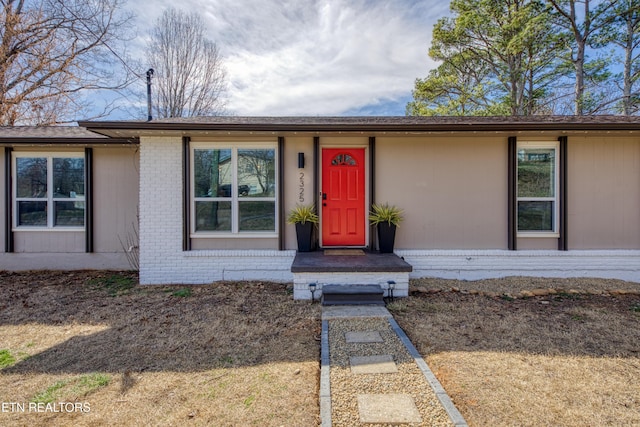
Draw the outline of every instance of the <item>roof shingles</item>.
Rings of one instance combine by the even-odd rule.
[[[164,130],[184,130],[275,131],[283,132],[292,131],[363,131],[367,132],[388,131],[487,131],[540,130],[640,130],[640,116],[555,116],[455,117],[369,116],[345,117],[318,117],[312,116],[278,117],[219,116],[207,117],[169,118],[149,121],[112,121],[80,122],[80,125],[99,132],[110,129],[159,131]]]

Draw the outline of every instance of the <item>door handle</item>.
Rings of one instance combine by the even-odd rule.
[[[327,195],[326,193],[322,193],[322,200],[327,200]]]

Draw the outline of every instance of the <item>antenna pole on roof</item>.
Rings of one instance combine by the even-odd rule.
[[[152,121],[152,108],[151,87],[151,79],[154,73],[154,69],[150,68],[147,72],[146,74],[147,78],[147,93],[148,115],[148,121]]]

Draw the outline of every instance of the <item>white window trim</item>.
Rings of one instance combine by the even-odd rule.
[[[197,142],[190,145],[190,187],[189,191],[190,215],[190,238],[277,238],[278,234],[279,213],[278,204],[279,184],[276,178],[274,197],[253,197],[242,200],[249,201],[263,201],[274,202],[275,210],[275,231],[255,231],[245,232],[239,231],[239,208],[240,198],[235,190],[231,192],[231,197],[195,197],[195,171],[194,154],[195,150],[218,149],[218,150],[227,149],[231,150],[232,175],[231,180],[232,186],[237,184],[238,168],[238,150],[255,149],[274,149],[274,166],[277,174],[278,168],[278,147],[276,143],[268,142],[253,142],[249,144],[234,142]],[[232,223],[231,231],[196,231],[196,201],[231,201]]]
[[[47,152],[17,152],[13,151],[12,157],[12,231],[49,231],[53,232],[66,231],[85,231],[86,223],[82,226],[63,226],[54,224],[54,219],[55,210],[53,207],[55,202],[60,201],[67,201],[86,202],[85,196],[81,196],[74,198],[67,198],[53,197],[53,158],[85,158],[84,152],[59,152],[55,151]],[[17,158],[36,158],[47,158],[47,198],[33,198],[17,197]],[[21,201],[47,201],[47,226],[42,226],[18,225],[18,203]],[[85,183],[85,194],[86,192],[86,181]],[[84,167],[86,168],[86,159]],[[85,206],[85,215],[86,213],[86,204]]]
[[[519,215],[516,213],[516,223],[517,237],[532,238],[558,238],[560,235],[558,227],[559,215],[559,178],[560,150],[558,141],[518,141],[516,152],[522,148],[527,149],[555,149],[554,178],[554,197],[517,197],[518,191],[517,187],[518,181],[518,165],[516,162],[516,212],[518,212],[517,207],[520,201],[553,201],[553,231],[520,231],[517,223]]]

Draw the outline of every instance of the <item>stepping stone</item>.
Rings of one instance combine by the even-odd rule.
[[[377,355],[373,356],[358,356],[350,357],[351,372],[354,374],[378,374],[397,373],[398,371],[397,367],[391,355]]]
[[[422,419],[412,396],[404,394],[366,394],[357,396],[359,414],[361,423],[389,424],[410,423],[421,423]]]
[[[339,305],[335,306],[322,306],[322,320],[346,319],[363,317],[384,318],[388,318],[392,317],[390,313],[385,306],[375,305],[352,305],[344,306]]]
[[[364,331],[362,332],[345,332],[346,343],[374,343],[383,342],[382,337],[378,331]]]

